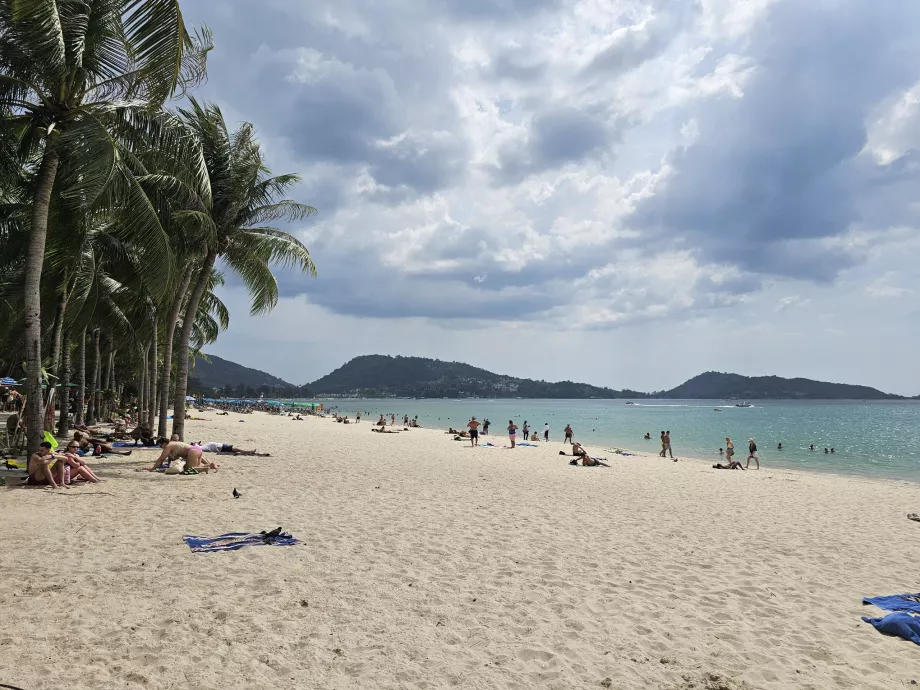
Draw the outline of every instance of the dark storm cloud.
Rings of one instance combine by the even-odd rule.
[[[867,142],[865,123],[870,110],[891,93],[909,86],[920,77],[915,35],[920,22],[920,5],[910,0],[900,0],[870,5],[853,0],[841,3],[778,3],[753,37],[751,53],[756,65],[755,75],[745,86],[743,99],[724,99],[699,117],[699,140],[672,158],[673,175],[657,193],[640,206],[635,223],[683,241],[707,259],[731,263],[749,271],[827,281],[862,258],[840,247],[830,247],[822,241],[838,237],[863,219],[861,210],[872,194],[867,163],[858,156]],[[906,211],[902,196],[899,212]]]
[[[508,144],[500,155],[499,168],[493,172],[506,184],[516,183],[531,175],[569,163],[582,161],[591,156],[604,154],[619,135],[614,118],[601,107],[589,106],[582,109],[570,106],[557,105],[545,108],[533,117],[526,143]]]

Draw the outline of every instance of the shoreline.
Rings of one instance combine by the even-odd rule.
[[[683,690],[711,685],[730,690],[781,690],[791,687],[887,689],[920,680],[920,659],[909,642],[882,636],[859,619],[879,611],[861,604],[862,597],[918,590],[912,544],[920,527],[904,516],[920,509],[920,485],[769,468],[753,474],[716,471],[683,457],[676,464],[653,456],[608,456],[612,468],[571,468],[558,453],[562,444],[514,450],[473,448],[434,427],[382,435],[370,432],[371,422],[345,425],[309,416],[302,421],[259,413],[225,416],[195,412],[206,421],[188,421],[188,436],[272,452],[269,458],[221,456],[218,473],[188,477],[134,472],[155,457],[155,449],[91,463],[106,483],[55,492],[39,488],[0,487],[0,518],[9,525],[0,564],[12,585],[0,594],[11,634],[0,640],[0,682],[33,690],[115,688],[330,688],[582,687]],[[181,535],[268,530],[280,526],[304,544],[191,554]]]

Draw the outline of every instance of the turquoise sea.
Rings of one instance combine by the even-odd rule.
[[[324,401],[328,409],[336,408],[351,417],[360,409],[365,418],[376,420],[380,413],[415,416],[424,427],[444,428],[464,426],[471,416],[491,420],[490,434],[504,441],[508,419],[513,419],[520,428],[525,420],[542,435],[543,423],[550,423],[551,441],[562,442],[564,425],[571,424],[576,438],[592,451],[616,448],[659,451],[659,436],[661,430],[670,430],[674,454],[717,461],[726,436],[733,438],[737,459],[746,459],[748,438],[756,439],[762,465],[865,476],[920,481],[920,402],[890,401],[752,401],[751,408],[736,408],[733,402],[713,400],[643,400],[627,406],[623,400],[489,400],[337,399]],[[824,447],[836,449],[834,454],[824,454]],[[642,439],[647,431],[653,437],[649,442]],[[781,441],[784,450],[776,450]],[[815,451],[807,450],[814,443]]]

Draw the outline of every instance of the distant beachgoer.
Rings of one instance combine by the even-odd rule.
[[[360,423],[361,419],[361,412],[360,410],[356,412],[355,424]]]
[[[538,434],[534,431],[531,432],[530,441],[536,442],[539,441]]]
[[[734,454],[734,445],[729,436],[725,436],[726,448],[726,458],[730,461]]]
[[[647,431],[644,437],[645,440],[650,440],[650,433],[648,432]]]
[[[512,420],[509,420],[507,429],[511,445],[511,448],[515,448],[516,435],[517,427]]]
[[[663,439],[664,447],[662,453],[662,457],[665,457],[665,450],[669,457],[673,459],[673,455],[671,449],[671,443],[670,430],[666,431]]]
[[[660,438],[661,450],[659,454],[660,457],[665,457],[665,432],[663,429],[660,433]]]
[[[781,441],[777,446],[777,450],[780,451],[783,449]]]
[[[528,421],[525,420],[523,424],[522,431],[525,441],[528,440],[528,436],[529,430]]]
[[[547,442],[549,441],[549,436],[550,430],[549,426],[547,421],[547,423],[545,423],[543,432],[544,434],[544,441]]]
[[[719,454],[722,455],[724,454],[724,451],[722,447],[720,447],[719,450]]]
[[[827,454],[829,453],[829,450],[826,446],[824,449],[824,453]]]
[[[266,457],[270,454],[259,454],[256,449],[249,450],[237,448],[231,444],[222,442],[208,441],[210,442],[199,442],[195,445],[199,446],[205,452],[217,452],[226,454],[255,456],[257,455]]]
[[[480,425],[480,422],[476,420],[474,415],[471,420],[467,425],[470,430],[471,447],[478,446],[478,441],[479,433],[478,429]]]
[[[831,455],[832,454],[835,453],[835,449],[832,447],[830,450]]]
[[[482,434],[484,435],[488,435],[489,425],[490,427],[490,422],[488,418],[487,418],[483,420],[482,430]]]
[[[810,452],[815,450],[815,447],[812,443],[809,447]]]
[[[386,422],[384,414],[380,414],[380,417],[377,423],[377,426],[382,426],[380,427],[386,426]],[[407,417],[406,420],[407,422]]]
[[[736,461],[731,461],[728,465],[724,465],[720,463],[712,466],[715,469],[733,469],[731,470],[739,469],[744,470],[745,468],[740,462]]]
[[[569,424],[567,424],[564,430],[564,443],[573,443],[573,430]]]
[[[760,470],[759,469],[759,460],[757,447],[755,442],[752,437],[749,441],[749,455],[746,462],[745,469],[749,467],[750,462],[753,458],[756,464],[756,469]]]

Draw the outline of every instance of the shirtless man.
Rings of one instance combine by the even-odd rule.
[[[471,447],[478,446],[478,441],[480,421],[479,423],[474,415],[471,420],[467,425],[470,430]]]
[[[52,451],[52,445],[48,442],[42,442],[37,453],[33,454],[29,459],[27,485],[49,485],[55,489],[66,487],[65,480],[65,463],[57,460]],[[53,476],[57,472],[57,479]]]
[[[573,443],[573,430],[569,424],[567,424],[564,430],[564,443]]]
[[[573,443],[573,454],[576,457],[568,464],[573,465],[577,465],[580,456],[582,463],[583,466],[597,466],[610,467],[610,465],[598,459],[591,458],[586,450],[581,444],[576,442],[577,443]]]
[[[200,446],[187,444],[180,441],[166,441],[162,438],[160,445],[163,450],[152,467],[142,469],[148,471],[154,471],[163,465],[168,458],[172,457],[176,457],[184,459],[186,463],[186,467],[200,470],[206,473],[210,470],[218,471],[219,465],[203,461],[203,452]]]

